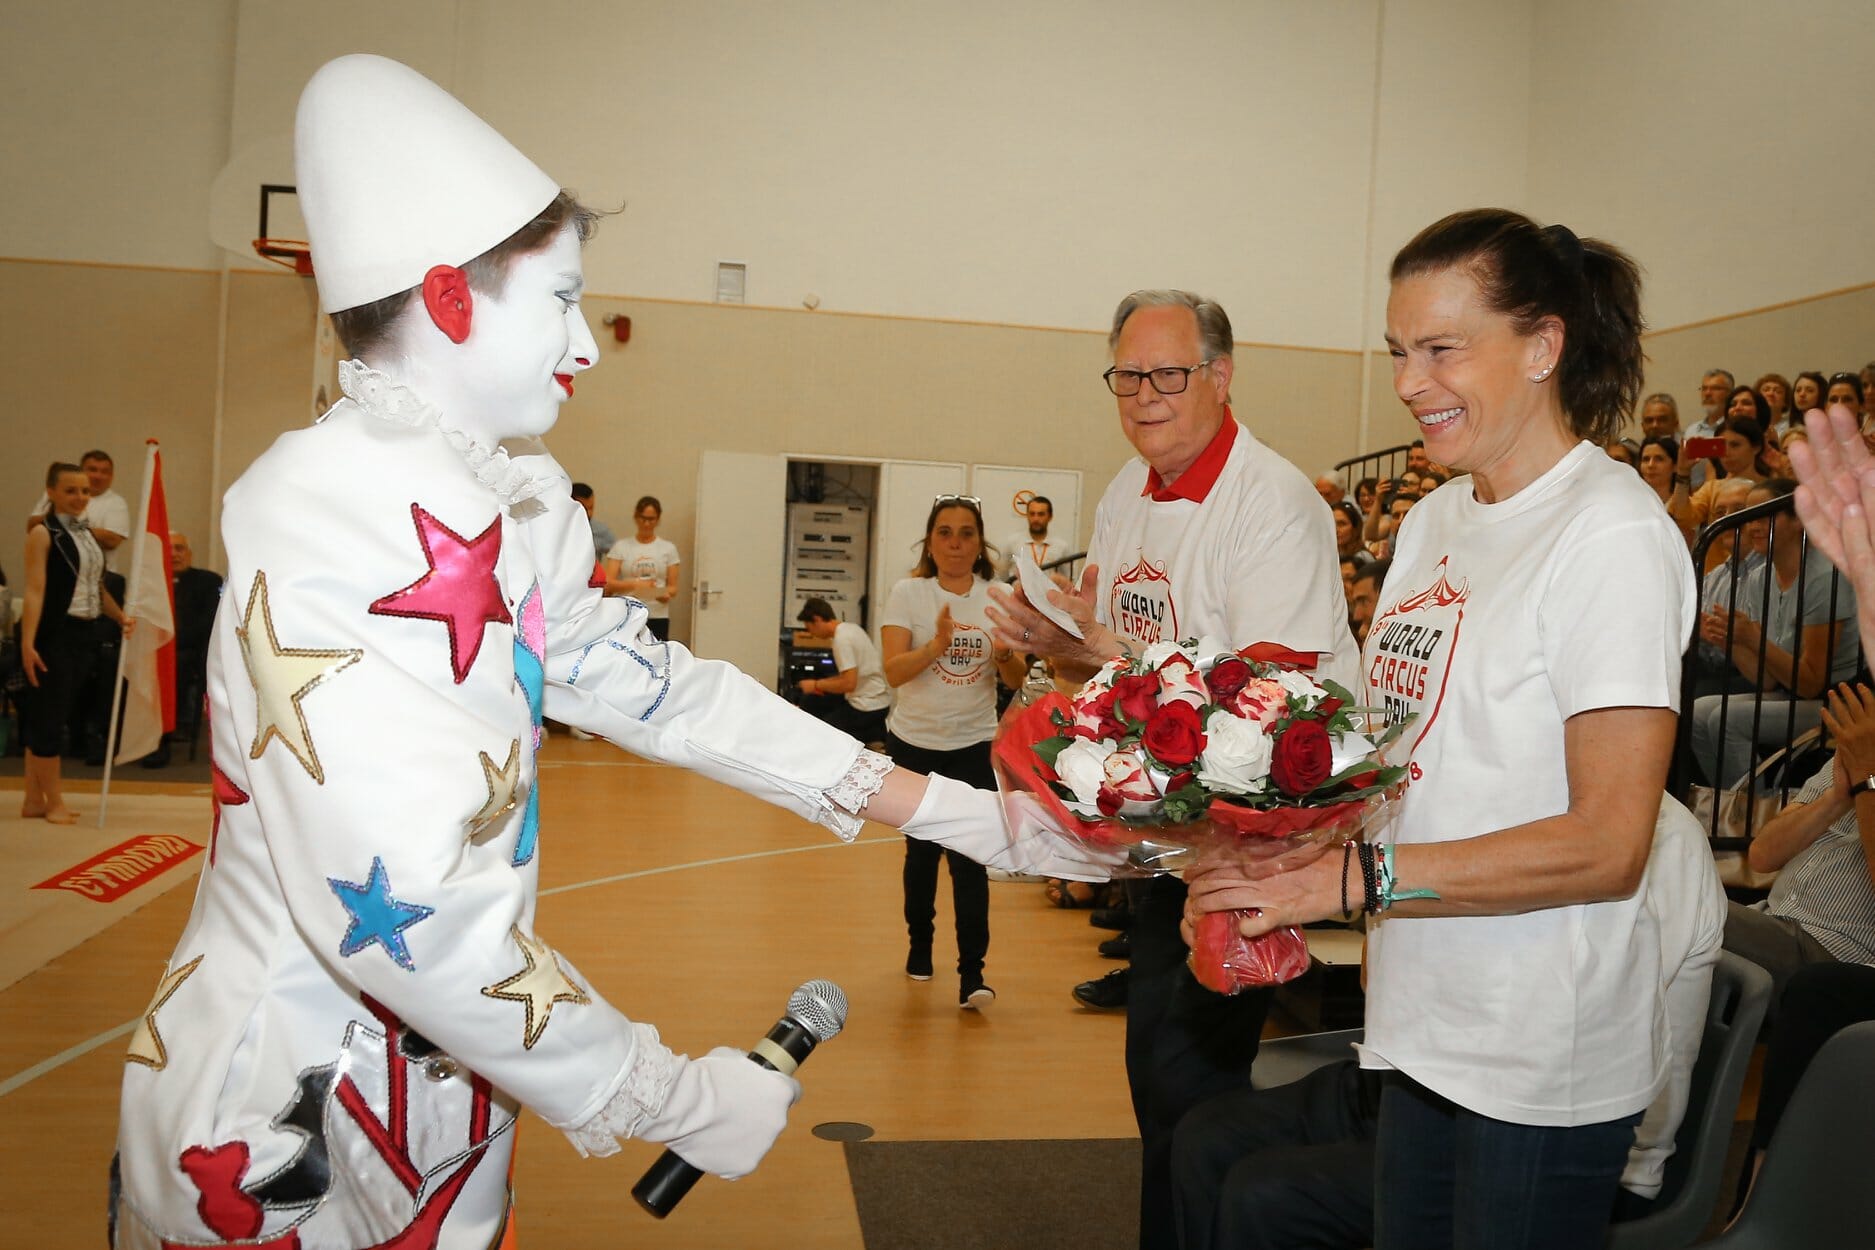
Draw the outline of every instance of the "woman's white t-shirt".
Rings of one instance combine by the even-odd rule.
[[[949,648],[917,676],[897,688],[897,698],[888,717],[888,730],[903,741],[928,750],[955,750],[990,740],[995,735],[997,675],[986,608],[989,603],[988,582],[974,578],[968,594],[956,595],[944,590],[935,577],[915,577],[899,581],[892,587],[881,624],[909,630],[911,648],[922,647],[934,637],[939,608],[947,605],[956,627]]]
[[[618,540],[607,553],[607,559],[620,561],[618,577],[652,579],[659,587],[666,585],[669,567],[680,564],[680,555],[674,543],[660,537],[643,544],[633,537]],[[670,616],[669,604],[648,593],[641,598],[651,619],[666,619]]]
[[[1368,701],[1396,720],[1411,711],[1411,783],[1382,839],[1403,844],[1462,840],[1563,813],[1569,805],[1563,722],[1582,711],[1627,706],[1677,708],[1681,655],[1691,635],[1695,606],[1692,566],[1679,532],[1639,477],[1585,441],[1524,490],[1493,505],[1475,499],[1469,478],[1456,479],[1415,506],[1404,522],[1362,658]],[[1522,1124],[1568,1126],[1613,1120],[1646,1108],[1665,1079],[1669,1037],[1657,981],[1659,936],[1636,898],[1495,916],[1381,919],[1370,936],[1364,1065],[1397,1068],[1436,1093],[1485,1116]]]

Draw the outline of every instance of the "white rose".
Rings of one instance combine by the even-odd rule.
[[[1097,802],[1099,790],[1105,779],[1105,761],[1117,748],[1113,742],[1101,740],[1077,739],[1057,755],[1054,766],[1057,774],[1081,803],[1091,805]]]
[[[1344,734],[1331,734],[1331,777],[1371,756],[1376,748],[1371,739],[1360,733],[1349,732]]]
[[[1299,702],[1303,708],[1310,708],[1316,705],[1327,693],[1309,677],[1300,672],[1286,669],[1278,669],[1275,674],[1275,678],[1289,696]]]
[[[1174,655],[1184,653],[1178,642],[1162,641],[1149,645],[1143,653],[1140,660],[1143,671],[1150,672],[1155,671],[1165,660]]]
[[[1209,789],[1235,794],[1247,794],[1262,790],[1270,769],[1273,741],[1257,724],[1226,713],[1214,713],[1205,724],[1206,744],[1197,761],[1194,772],[1198,781]]]
[[[1218,658],[1235,654],[1234,650],[1224,641],[1208,635],[1198,638],[1194,658],[1200,662],[1200,667],[1207,671]]]

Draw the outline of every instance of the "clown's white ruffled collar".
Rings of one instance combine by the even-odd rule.
[[[439,411],[406,386],[356,360],[344,360],[338,366],[340,387],[344,394],[373,417],[395,424],[413,428],[434,427],[463,458],[477,480],[494,492],[508,506],[540,495],[552,482],[513,462],[508,452],[499,446],[490,447],[447,423]]]

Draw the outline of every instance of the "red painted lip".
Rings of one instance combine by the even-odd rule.
[[[574,388],[571,374],[561,373],[554,373],[554,378],[564,389],[569,398],[574,392]]]

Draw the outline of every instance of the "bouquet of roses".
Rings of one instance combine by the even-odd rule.
[[[1228,856],[1248,876],[1262,876],[1301,866],[1378,820],[1408,772],[1385,758],[1406,724],[1373,738],[1365,732],[1366,713],[1342,686],[1311,675],[1316,656],[1265,642],[1232,651],[1204,640],[1154,644],[1139,655],[1111,660],[1069,700],[1056,692],[1009,713],[992,754],[1011,829],[1067,838],[1112,863],[1121,849],[1132,872],[1176,872],[1200,856]],[[1191,961],[1197,980],[1220,993],[1291,980],[1309,967],[1306,940],[1296,927],[1245,940],[1238,934],[1237,913],[1215,913],[1197,927]]]

